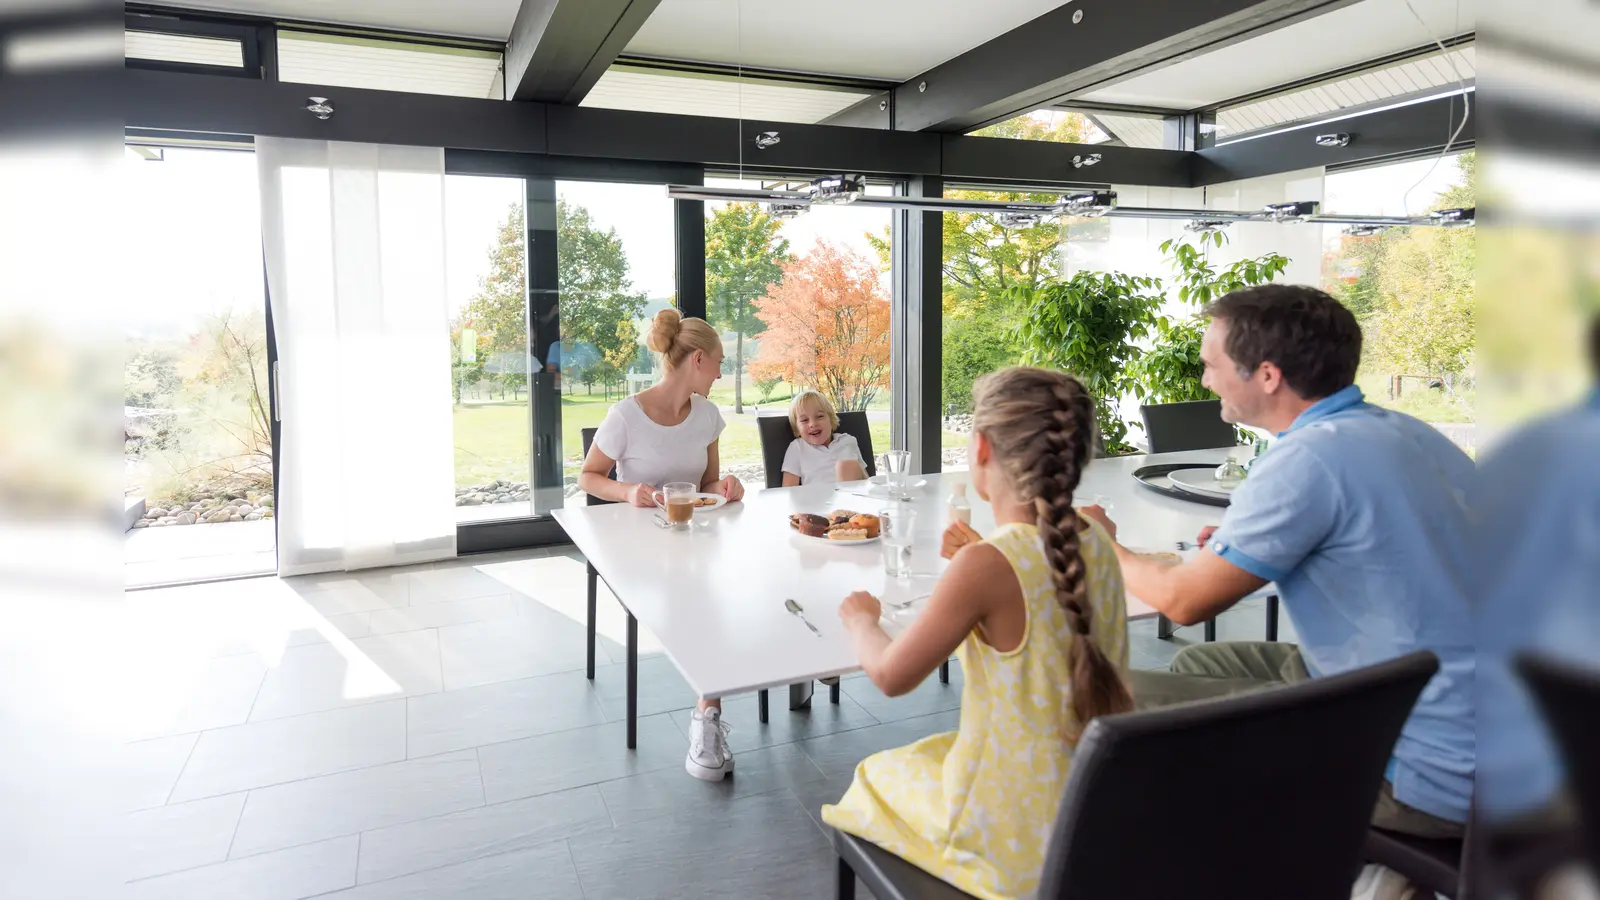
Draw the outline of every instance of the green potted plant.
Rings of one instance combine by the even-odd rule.
[[[1128,427],[1119,410],[1120,397],[1135,390],[1131,364],[1141,353],[1136,342],[1150,335],[1163,299],[1161,280],[1154,277],[1080,271],[1063,280],[1047,282],[1037,287],[1012,289],[1011,298],[1021,316],[1014,335],[1025,363],[1058,368],[1077,376],[1098,400],[1097,417],[1106,451],[1114,455],[1136,451],[1127,441]]]

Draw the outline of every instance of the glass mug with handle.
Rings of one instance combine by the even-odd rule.
[[[675,530],[685,530],[691,526],[699,487],[693,483],[675,482],[665,484],[662,489],[653,493],[653,499],[664,512],[666,522]]]

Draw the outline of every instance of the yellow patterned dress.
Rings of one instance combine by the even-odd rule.
[[[1062,737],[1070,727],[1070,631],[1065,611],[1058,605],[1039,533],[1034,526],[1014,524],[1000,527],[986,542],[1002,552],[1018,578],[1027,607],[1027,624],[1021,644],[1005,654],[985,643],[974,629],[957,650],[965,679],[959,729],[870,756],[857,766],[853,783],[838,804],[822,808],[827,824],[871,841],[969,893],[993,900],[1034,896],[1070,765],[1071,750]],[[1127,669],[1128,649],[1123,581],[1110,539],[1096,523],[1081,541],[1093,614],[1091,638],[1120,671]]]

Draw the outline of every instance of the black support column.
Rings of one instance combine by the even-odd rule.
[[[526,190],[528,322],[530,382],[530,412],[532,496],[535,515],[545,515],[564,504],[561,428],[560,345],[561,339],[557,236],[557,200],[555,179],[545,177],[526,178]]]
[[[705,318],[707,309],[705,270],[705,210],[703,201],[687,200],[675,200],[676,290],[678,307],[685,317]]]
[[[933,473],[941,470],[942,413],[941,392],[942,370],[942,213],[897,210],[893,222],[893,269],[894,291],[891,339],[892,355],[893,447],[911,452],[916,472]],[[919,176],[905,182],[903,192],[909,197],[940,198],[943,193],[943,179],[932,176]]]

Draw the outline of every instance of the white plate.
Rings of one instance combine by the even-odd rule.
[[[1226,498],[1243,482],[1222,482],[1216,479],[1214,470],[1205,468],[1175,470],[1167,474],[1168,478],[1176,487],[1195,493],[1213,497]]]
[[[721,508],[727,504],[727,498],[717,494],[701,492],[693,495],[696,499],[711,499],[715,501],[713,504],[706,506],[696,506],[694,512],[697,514],[713,512]]]
[[[829,538],[806,535],[791,527],[791,532],[797,537],[805,541],[838,546],[853,546],[878,542],[881,538],[881,534],[876,536],[860,540],[836,540]]]
[[[886,477],[882,474],[871,477],[868,481],[869,485],[868,493],[877,496],[889,496],[889,490]],[[904,491],[909,492],[924,488],[927,484],[927,480],[923,478],[917,478],[904,485]]]

